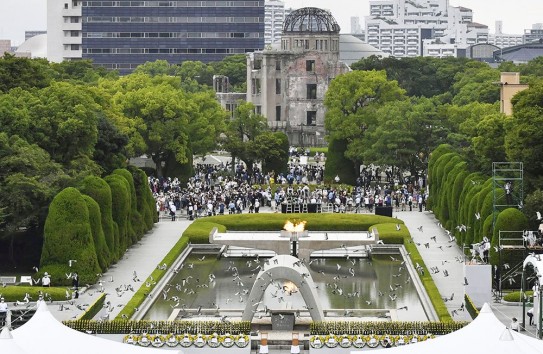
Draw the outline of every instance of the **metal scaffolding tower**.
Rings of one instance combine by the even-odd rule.
[[[523,162],[493,162],[492,168],[493,174],[493,228],[495,227],[497,212],[501,211],[507,208],[517,208],[522,209],[523,205],[524,192],[523,177]],[[502,189],[504,192],[504,196],[502,199],[501,195],[496,192],[497,189]]]

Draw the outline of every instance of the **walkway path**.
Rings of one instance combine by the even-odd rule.
[[[141,286],[145,286],[143,283],[148,276],[152,273],[174,245],[191,222],[184,218],[180,218],[174,222],[164,219],[156,224],[152,231],[148,233],[136,244],[129,249],[118,263],[112,266],[101,278],[105,293],[107,293],[106,301],[110,301],[112,310],[109,315],[110,319],[114,318],[131,298],[134,293],[130,291],[125,292],[122,296],[118,296],[115,288],[125,285],[131,285],[136,292]],[[68,320],[80,315],[82,311],[75,306],[68,306],[61,311],[59,306],[49,306],[49,308],[56,318],[60,320]],[[94,302],[99,293],[100,284],[96,284],[85,291],[81,293],[76,304],[90,304]],[[139,282],[133,282],[134,271],[141,281]]]

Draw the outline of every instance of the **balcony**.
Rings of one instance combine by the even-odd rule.
[[[63,23],[62,26],[62,30],[65,31],[70,31],[74,30],[81,31],[82,29],[82,23]]]
[[[78,59],[82,58],[82,50],[64,50],[63,53],[63,58],[66,59]]]
[[[62,16],[67,17],[81,17],[82,15],[82,8],[80,7],[76,7],[78,8],[67,9],[63,9],[62,12]]]

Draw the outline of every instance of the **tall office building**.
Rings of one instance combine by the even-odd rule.
[[[488,39],[488,27],[484,25],[473,22],[473,11],[467,8],[450,6],[448,0],[379,0],[370,2],[370,16],[366,16],[366,39],[367,43],[376,47],[384,52],[397,57],[431,56],[438,57],[463,55],[467,47],[479,43],[486,43]]]
[[[527,43],[540,42],[541,39],[543,39],[543,23],[535,23],[537,24],[533,24],[531,29],[525,29],[523,37],[524,43]]]
[[[270,45],[274,43],[280,42],[283,25],[285,18],[293,9],[286,9],[284,1],[276,0],[265,0],[265,29],[264,36],[266,45]]]
[[[350,17],[351,26],[351,30],[350,34],[360,34],[363,32],[362,29],[360,21],[360,17],[356,16],[351,16],[353,17]]]
[[[264,0],[254,1],[233,0],[227,1],[110,1],[48,0],[48,57],[54,61],[79,58],[92,59],[96,65],[110,69],[116,69],[123,73],[129,73],[139,65],[148,61],[165,60],[173,64],[189,60],[206,62],[219,61],[228,55],[245,53],[263,49],[264,45]]]

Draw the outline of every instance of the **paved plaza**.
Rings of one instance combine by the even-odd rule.
[[[104,309],[102,313],[109,312],[109,318],[113,319],[130,299],[133,293],[128,291],[119,296],[115,289],[120,286],[131,284],[136,292],[139,286],[145,286],[144,282],[133,282],[134,271],[140,280],[145,280],[156,268],[192,221],[180,216],[177,220],[173,222],[166,218],[157,223],[151,232],[147,234],[136,244],[130,248],[119,262],[111,267],[101,278],[101,282],[93,285],[83,291],[74,306],[62,306],[50,305],[49,309],[58,320],[66,320],[73,319],[80,315],[82,311],[75,306],[91,304],[96,300],[101,286],[107,295],[106,301],[110,302],[109,310]],[[463,281],[464,277],[463,263],[456,261],[464,256],[455,242],[450,242],[446,230],[442,229],[430,211],[414,211],[395,212],[394,216],[404,221],[411,233],[419,251],[428,269],[436,266],[441,270],[432,276],[439,291],[443,298],[453,299],[445,302],[449,312],[460,309],[464,299]],[[509,306],[499,303],[491,303],[491,307],[496,315],[505,325],[509,325],[512,317],[522,318],[522,306]],[[456,311],[454,320],[471,320],[467,311]],[[525,333],[529,335],[535,335],[535,327],[529,327]],[[261,212],[273,212],[268,208],[262,208]],[[444,276],[444,270],[448,272],[448,276]],[[289,219],[287,214],[284,219]]]

